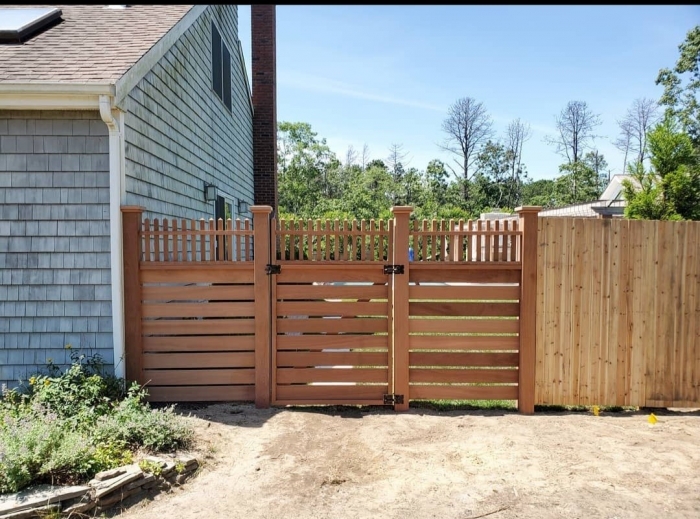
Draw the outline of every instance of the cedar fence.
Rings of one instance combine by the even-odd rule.
[[[396,207],[388,221],[278,220],[270,217],[271,207],[253,205],[253,221],[141,220],[142,208],[123,207],[127,378],[147,384],[152,401],[255,401],[257,406],[311,404],[384,404],[407,410],[410,399],[517,399],[520,412],[533,413],[535,404],[674,406],[700,405],[700,305],[698,262],[699,222],[641,222],[537,217],[538,208],[523,208],[512,219],[501,221],[410,221],[411,207]]]

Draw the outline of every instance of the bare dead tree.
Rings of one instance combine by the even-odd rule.
[[[545,142],[555,146],[557,152],[568,159],[569,164],[579,162],[585,152],[590,146],[594,139],[600,136],[594,134],[596,128],[602,124],[600,116],[592,112],[585,101],[570,101],[555,119],[555,124],[557,131],[556,135],[544,137]]]
[[[345,166],[348,168],[354,164],[357,159],[358,154],[354,148],[351,143],[348,147],[346,154]]]
[[[408,154],[407,152],[403,150],[403,144],[397,144],[393,143],[389,148],[389,155],[387,158],[387,162],[388,170],[392,173],[395,183],[399,181],[402,174],[402,167],[405,166],[404,161]]]
[[[506,130],[505,144],[506,150],[510,153],[509,158],[509,166],[511,173],[511,178],[515,180],[516,174],[521,170],[522,160],[522,152],[524,143],[532,137],[532,130],[529,123],[524,122],[517,118],[510,123]]]
[[[648,155],[647,134],[660,119],[659,112],[659,105],[655,100],[648,98],[638,98],[633,101],[632,105],[627,111],[623,119],[619,120],[618,124],[621,130],[621,134],[615,142],[615,146],[625,153],[625,169],[627,160],[628,154],[632,153],[636,155],[636,160],[642,164]]]
[[[361,160],[362,170],[365,171],[367,163],[369,162],[370,158],[369,146],[365,143],[362,150],[361,156]]]
[[[503,144],[505,148],[507,165],[510,178],[508,182],[505,182],[505,189],[504,202],[508,207],[512,207],[516,204],[520,197],[520,189],[523,171],[522,162],[522,153],[524,143],[532,137],[532,130],[529,124],[518,118],[511,121],[507,128]]]
[[[621,132],[617,139],[613,143],[614,146],[624,154],[623,165],[623,175],[627,170],[627,164],[632,142],[632,132],[630,127],[624,119],[617,121],[620,128]]]
[[[470,97],[465,97],[459,99],[449,107],[447,118],[443,121],[442,129],[447,135],[445,142],[439,147],[457,156],[454,161],[457,165],[457,171],[464,182],[463,194],[466,201],[469,197],[468,183],[470,179],[470,170],[477,157],[479,150],[493,135],[492,121],[483,104]],[[452,172],[456,175],[455,169],[448,165]]]

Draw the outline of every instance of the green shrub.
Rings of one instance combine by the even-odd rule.
[[[98,472],[131,463],[133,449],[143,448],[153,451],[169,450],[189,446],[193,432],[173,411],[173,407],[153,411],[145,400],[146,390],[135,383],[125,392],[124,381],[104,373],[102,359],[97,355],[87,356],[71,352],[72,365],[63,372],[50,362],[47,373],[31,376],[25,389],[4,390],[0,399],[0,493],[15,492],[33,483],[48,482],[56,484],[77,482],[88,479]]]
[[[141,447],[151,451],[169,451],[179,448],[186,448],[192,441],[192,431],[187,425],[183,423],[180,417],[174,414],[172,406],[164,409],[151,409],[143,400],[146,392],[136,384],[129,389],[128,396],[117,405],[109,415],[101,416],[97,421],[93,433],[93,437],[100,441],[111,439],[119,440],[132,447]]]

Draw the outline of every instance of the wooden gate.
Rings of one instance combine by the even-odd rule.
[[[517,399],[521,412],[534,411],[534,371],[537,208],[520,208],[518,217],[502,221],[410,221],[411,207],[393,207],[393,218],[386,221],[278,221],[268,218],[272,208],[254,205],[254,227],[247,222],[184,222],[140,220],[140,209],[124,208],[125,301],[127,378],[148,384],[152,400],[255,400],[256,405],[357,404],[386,404],[406,410],[410,399]]]

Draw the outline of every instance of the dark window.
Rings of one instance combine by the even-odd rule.
[[[231,61],[230,52],[226,45],[223,41],[219,32],[214,23],[212,21],[212,86],[214,91],[230,111],[231,107]]]

